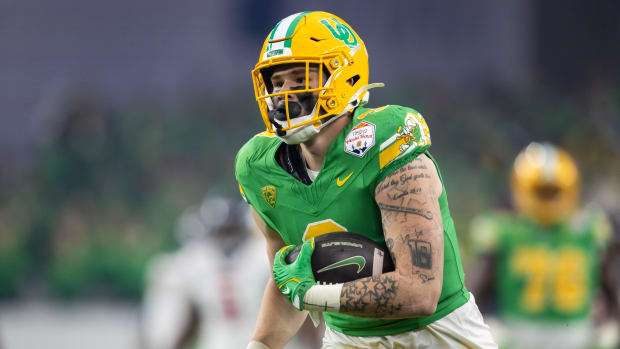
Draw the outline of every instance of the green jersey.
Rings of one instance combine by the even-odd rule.
[[[497,256],[495,285],[500,315],[507,319],[552,322],[556,321],[579,320],[588,318],[598,284],[600,251],[611,234],[610,225],[601,211],[589,209],[585,211],[573,221],[551,227],[542,227],[524,218],[506,213],[487,214],[476,218],[472,221],[472,238],[478,254],[493,255]]]
[[[356,108],[350,123],[339,133],[328,148],[321,171],[311,185],[306,185],[281,168],[275,158],[276,151],[282,144],[282,140],[265,133],[256,135],[241,148],[236,159],[236,175],[242,194],[246,200],[270,227],[280,234],[285,243],[297,245],[309,238],[332,232],[347,231],[365,236],[379,243],[385,244],[380,212],[374,198],[375,187],[388,175],[423,153],[429,155],[430,137],[428,128],[422,116],[414,110],[398,106],[385,106],[377,109]],[[333,329],[352,336],[380,336],[400,333],[420,328],[448,314],[465,303],[470,298],[464,284],[464,275],[454,225],[450,215],[445,187],[439,201],[444,226],[444,257],[443,286],[436,312],[430,316],[395,320],[363,318],[337,313],[324,313],[326,324]]]

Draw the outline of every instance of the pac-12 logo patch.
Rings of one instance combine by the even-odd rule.
[[[262,195],[266,202],[273,208],[275,208],[277,195],[276,191],[276,187],[272,185],[264,186],[261,190]]]
[[[369,149],[373,147],[375,143],[375,132],[376,126],[370,122],[362,121],[352,129],[346,137],[344,143],[345,152],[359,157],[363,157]]]

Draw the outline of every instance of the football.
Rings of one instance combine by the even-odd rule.
[[[321,235],[315,238],[315,248],[311,258],[312,267],[315,280],[323,284],[342,283],[370,276],[377,276],[383,273],[393,271],[394,265],[390,254],[385,246],[377,243],[370,239],[361,235],[349,232],[335,232]],[[285,258],[286,263],[292,263],[297,257],[301,248],[301,244],[291,251]]]

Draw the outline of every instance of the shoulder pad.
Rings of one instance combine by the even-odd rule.
[[[479,255],[482,254],[493,253],[498,249],[502,236],[502,227],[510,224],[511,217],[509,213],[500,211],[495,211],[482,214],[475,217],[470,221],[469,232],[470,244],[474,253]]]
[[[280,140],[272,134],[265,132],[261,132],[254,136],[243,145],[236,155],[235,166],[236,171],[243,170],[243,166],[262,157],[271,147],[280,142]]]
[[[589,203],[586,207],[576,214],[571,224],[573,229],[580,232],[588,232],[592,234],[595,242],[598,247],[603,248],[609,243],[613,235],[613,229],[612,224],[604,210],[594,203]]]
[[[359,115],[354,117],[354,123],[369,122],[376,125],[376,141],[379,146],[379,167],[381,169],[393,162],[413,152],[418,153],[425,151],[431,144],[429,129],[424,119],[420,113],[413,109],[400,106],[390,105],[368,110],[363,110]]]
[[[244,144],[238,152],[235,159],[235,175],[238,182],[240,191],[243,198],[247,200],[243,187],[247,185],[248,179],[252,176],[251,169],[267,162],[260,160],[264,158],[266,153],[273,147],[278,145],[281,141],[273,135],[265,132],[261,133],[257,134]]]

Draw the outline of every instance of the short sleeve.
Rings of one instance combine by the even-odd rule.
[[[388,175],[412,160],[428,149],[431,144],[430,132],[427,123],[420,113],[410,108],[395,106],[389,110],[381,121],[381,129],[378,133],[379,147],[378,161],[379,165],[379,174],[375,184],[377,184]]]

